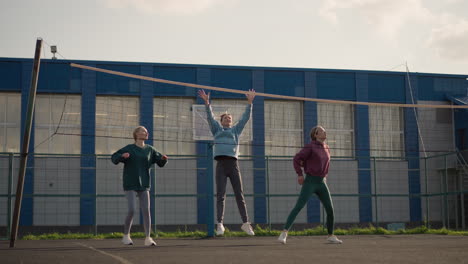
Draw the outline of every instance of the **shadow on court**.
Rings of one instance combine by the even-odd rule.
[[[340,236],[344,243],[340,245],[327,244],[324,237],[289,237],[286,245],[278,244],[275,237],[252,237],[230,238],[196,239],[157,239],[157,247],[145,247],[142,239],[134,239],[135,246],[123,246],[118,239],[94,240],[76,240],[16,241],[16,248],[9,248],[9,241],[0,241],[0,259],[2,264],[11,263],[78,263],[82,264],[101,263],[123,263],[127,264],[154,263],[186,263],[195,264],[218,263],[237,263],[241,264],[256,263],[357,263],[361,264],[384,263],[468,263],[468,237],[458,236],[426,235],[404,235],[382,236]]]

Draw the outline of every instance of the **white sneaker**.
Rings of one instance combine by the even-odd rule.
[[[223,235],[224,235],[225,229],[224,225],[222,223],[218,223],[217,226],[216,235],[220,236]]]
[[[288,232],[286,231],[282,231],[279,237],[278,236],[278,241],[283,244],[286,244],[286,240],[288,235]]]
[[[155,246],[157,245],[155,241],[150,237],[146,237],[145,242],[144,241],[145,246]]]
[[[255,234],[252,228],[250,223],[248,222],[244,223],[241,227],[241,229],[249,235],[252,236],[256,235]]]
[[[130,239],[130,234],[125,235],[125,233],[122,239],[122,243],[125,245],[133,245],[133,242],[131,238]]]
[[[328,243],[338,244],[342,244],[342,240],[340,240],[334,235],[332,235],[328,237],[327,240]]]

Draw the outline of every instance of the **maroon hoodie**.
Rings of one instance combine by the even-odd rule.
[[[304,174],[301,167],[305,167],[304,168],[305,173],[314,176],[326,177],[328,174],[330,158],[330,153],[328,145],[315,140],[314,140],[302,148],[301,151],[296,154],[293,161],[294,168],[296,172],[300,177]]]

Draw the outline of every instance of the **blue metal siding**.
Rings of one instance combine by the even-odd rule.
[[[96,161],[93,155],[95,152],[95,126],[96,120],[95,116],[96,108],[96,83],[97,73],[92,71],[83,70],[82,77],[83,90],[82,95],[82,124],[81,153],[83,154],[81,157],[80,194],[85,196],[80,197],[80,225],[91,225],[95,224],[96,200],[92,195],[96,194]]]
[[[468,89],[467,83],[465,78],[445,78],[437,77],[435,78],[434,79],[434,95],[437,99],[435,100],[446,100],[445,94],[453,95],[467,95]]]
[[[27,165],[25,173],[24,185],[22,203],[20,213],[20,219],[19,224],[22,226],[29,226],[33,225],[34,205],[34,200],[31,196],[34,192],[34,156],[30,155],[27,160]],[[26,127],[25,127],[27,115],[28,104],[32,72],[33,62],[26,62],[22,64],[21,70],[22,80],[21,93],[22,91],[21,100],[21,144],[20,149],[22,152],[23,141],[22,141],[25,131]],[[30,141],[29,145],[28,152],[34,153],[34,147],[35,143],[34,138],[34,125],[35,123],[33,119],[30,136]]]
[[[303,145],[308,144],[311,140],[310,135],[310,131],[312,127],[316,126],[318,121],[317,112],[317,103],[315,102],[305,101],[303,104],[303,136],[304,140]],[[307,205],[307,222],[312,223],[320,223],[320,202],[316,195],[309,198]],[[318,93],[317,88],[317,73],[313,72],[305,72],[305,97],[310,98],[316,98]]]
[[[356,155],[358,163],[358,186],[359,194],[364,195],[359,197],[359,218],[361,222],[372,222],[372,197],[370,196],[372,192],[372,181],[370,169],[371,167],[370,152],[369,129],[369,113],[368,106],[357,105],[355,108],[355,143]],[[365,74],[356,74],[356,92],[358,101],[367,101],[369,94],[369,75]]]
[[[30,81],[30,75],[29,79],[22,79],[22,63],[18,62],[7,62],[9,61],[4,62],[0,61],[0,90],[15,91],[20,92],[22,88],[21,85],[25,80],[29,84],[27,81],[28,80]]]
[[[197,199],[197,207],[198,211],[197,218],[197,224],[208,224],[207,217],[209,213],[209,206],[208,202],[209,198],[206,196],[208,192],[208,177],[214,177],[210,172],[213,168],[212,145],[207,141],[198,141],[196,145],[197,161],[197,193],[199,196]],[[204,85],[209,85],[211,77],[211,70],[204,68],[197,68],[197,83]],[[197,97],[197,104],[203,104],[203,100]]]
[[[196,68],[184,67],[165,67],[155,66],[154,69],[154,78],[183,82],[188,83],[197,83],[197,73]],[[189,87],[168,84],[162,83],[154,83],[154,96],[196,96],[196,89]]]
[[[82,73],[81,69],[77,68],[72,68],[71,71],[70,90],[72,92],[76,92],[81,93],[82,77],[81,73]]]
[[[317,94],[318,98],[334,99],[341,100],[355,100],[356,96],[355,79],[355,73],[338,73],[318,72],[317,75]]]
[[[96,92],[97,94],[118,95],[139,95],[139,84],[140,80],[121,76],[113,75],[105,73],[98,72],[96,73],[97,79]],[[128,66],[130,65],[112,65],[100,64],[95,67],[122,72],[139,75],[140,73],[140,67],[137,65]]]
[[[72,86],[78,90],[72,91],[70,86],[71,68],[69,64],[58,63],[42,62],[40,67],[40,71],[38,83],[38,93],[42,92],[53,93],[62,93],[71,92],[80,93],[80,87]]]
[[[446,94],[454,96],[461,95],[466,95],[468,92],[468,85],[466,79],[462,77],[452,78],[446,78],[430,76],[419,76],[418,79],[418,88],[419,100],[434,101],[446,101]]]
[[[282,71],[266,70],[265,73],[265,93],[268,93],[282,95],[299,96],[304,97],[304,72],[298,71]]]
[[[432,77],[424,77],[422,76],[418,78],[418,90],[419,100],[425,100],[429,101],[430,100],[434,100],[434,90],[433,92],[434,86],[434,78]]]
[[[247,91],[252,88],[252,71],[248,70],[240,70],[218,69],[211,69],[211,86]],[[234,94],[222,92],[215,91],[211,91],[211,98],[236,98],[245,99],[245,95],[239,94]]]
[[[154,102],[153,97],[153,82],[142,80],[140,80],[140,96],[139,100],[140,106],[139,110],[140,114],[140,124],[146,128],[149,133],[149,139],[146,144],[153,145],[153,106]],[[156,201],[152,199],[156,193],[156,170],[151,170],[151,178],[150,201]],[[140,75],[145,76],[153,76],[153,67],[149,66],[140,66]],[[153,202],[150,202],[150,209],[151,221],[153,225],[157,225],[155,211],[157,203]],[[140,217],[140,224],[143,224],[144,217]],[[158,166],[154,166],[155,169]]]
[[[264,97],[256,97],[254,103],[252,118],[250,122],[252,122],[253,134],[253,141],[252,152],[254,157],[253,160],[253,167],[258,169],[253,170],[254,178],[254,194],[260,197],[254,197],[254,223],[267,223],[267,207],[266,198],[261,196],[266,194],[266,171],[261,169],[266,167],[264,141],[265,141],[264,114]],[[258,70],[252,71],[252,87],[258,92],[264,92],[264,71]]]
[[[405,102],[405,75],[393,75],[373,74],[369,74],[368,80],[368,100],[372,102],[386,102],[401,103]]]
[[[356,144],[356,155],[358,163],[358,186],[359,194],[364,195],[364,196],[359,197],[359,217],[361,222],[372,222],[372,197],[370,196],[372,192],[371,164],[371,160],[369,157],[370,153],[369,134],[368,106],[356,106],[355,115],[355,124],[356,134],[355,138]]]
[[[153,129],[153,106],[154,102],[153,97],[153,82],[142,80],[139,81],[140,89],[140,96],[139,100],[140,106],[140,124],[146,128],[150,134],[150,139],[147,144],[153,145],[152,133]],[[141,66],[141,75],[146,76],[153,76],[153,67],[147,66]]]
[[[405,133],[404,137],[405,141],[405,154],[408,159],[408,187],[410,195],[419,195],[421,190],[420,175],[419,146],[419,140],[418,127],[415,114],[415,109],[411,108],[404,108],[404,122]],[[422,221],[421,212],[422,214],[421,197],[409,197],[410,213],[410,220],[414,222]],[[410,82],[406,81],[406,104],[412,104],[411,93],[414,98],[418,98],[417,92],[418,90],[418,79],[415,77],[410,77]]]
[[[455,134],[456,132],[455,139],[456,147],[460,150],[467,150],[468,148],[468,109],[458,109],[454,111]],[[464,137],[464,142],[462,142],[462,138],[460,137]],[[460,133],[463,132],[465,133]]]

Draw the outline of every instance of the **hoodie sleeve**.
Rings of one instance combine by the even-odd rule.
[[[211,131],[213,135],[214,136],[218,131],[222,129],[221,126],[214,118],[211,106],[211,103],[210,105],[206,105],[207,120]]]
[[[116,165],[120,162],[125,162],[125,159],[121,157],[123,153],[128,152],[127,147],[125,147],[121,149],[112,154],[111,159],[112,162]]]
[[[151,163],[155,163],[160,167],[164,167],[166,163],[167,165],[168,160],[162,159],[163,155],[157,151],[157,150],[153,148],[152,152]]]
[[[248,104],[241,118],[237,124],[235,125],[235,129],[239,135],[241,134],[246,124],[249,120],[251,116],[252,108],[252,104]]]
[[[302,168],[307,159],[309,158],[313,151],[312,147],[310,145],[306,145],[305,147],[301,149],[301,151],[296,154],[293,160],[293,165],[296,172],[298,176],[303,176],[303,172]]]

